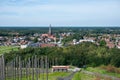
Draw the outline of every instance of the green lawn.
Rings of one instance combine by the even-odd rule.
[[[116,73],[109,72],[105,70],[98,67],[95,68],[89,67],[85,69],[88,71],[93,72],[94,72],[102,74],[104,74],[112,76],[119,77],[120,79],[120,74]]]
[[[10,46],[0,46],[0,55],[6,53],[10,52],[11,51],[17,51],[18,49],[18,47]]]

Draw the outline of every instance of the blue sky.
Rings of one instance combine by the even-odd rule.
[[[0,26],[47,26],[50,24],[52,24],[54,26],[120,26],[120,0],[0,0]]]

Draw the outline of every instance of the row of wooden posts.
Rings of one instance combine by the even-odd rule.
[[[50,68],[52,67],[50,66],[57,65],[57,60],[56,58],[52,59],[50,59],[46,56],[40,56],[42,57],[34,56],[29,58],[25,60],[21,60],[23,59],[19,56],[18,56],[14,59],[11,61],[6,63],[5,60],[4,55],[0,56],[0,80],[24,80],[22,79],[29,80],[48,80],[49,76],[48,72],[49,73],[51,72]]]

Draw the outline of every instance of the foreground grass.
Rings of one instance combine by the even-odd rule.
[[[107,71],[108,70],[102,69],[99,67],[94,68],[90,67],[86,68],[87,72],[88,71],[97,73],[104,74],[112,76],[119,77],[120,79],[120,74],[113,72],[109,72]]]
[[[10,46],[0,46],[0,55],[6,53],[10,52],[11,51],[18,51],[18,47]]]
[[[53,73],[49,73],[48,75],[48,79],[51,80],[57,80],[58,77],[64,77],[70,75],[70,73],[68,72],[55,72]],[[37,80],[46,80],[47,76],[46,78],[46,74],[42,74],[38,75],[39,77],[39,79]],[[29,80],[27,79],[32,80],[32,76],[28,76],[30,77],[25,77],[21,79],[24,80]],[[6,79],[9,80],[15,80],[13,78],[11,79]],[[36,77],[34,75],[34,80],[36,80]]]
[[[73,79],[71,80],[95,80],[96,77],[91,75],[86,74],[79,72],[77,72],[73,77]]]

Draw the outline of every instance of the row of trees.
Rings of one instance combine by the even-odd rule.
[[[85,36],[85,35],[88,36],[91,34],[96,34],[91,36],[96,36],[100,34],[120,34],[120,28],[118,27],[110,27],[112,28],[108,27],[71,27],[67,26],[69,27],[52,27],[52,32],[56,33],[60,33],[69,32],[79,33]],[[47,27],[42,26],[44,27],[40,26],[42,27],[33,27],[35,26],[31,27],[27,28],[29,27],[0,27],[0,36],[15,36],[15,34],[11,34],[12,32],[15,33],[13,32],[18,32],[20,36],[21,35],[33,35],[35,33],[47,33],[49,28]]]
[[[57,64],[62,65],[71,65],[81,67],[84,65],[91,66],[96,67],[94,66],[105,65],[109,65],[109,64],[113,65],[117,67],[120,67],[120,50],[116,48],[110,49],[106,47],[102,46],[97,46],[96,44],[88,42],[83,42],[85,43],[82,43],[78,45],[71,46],[60,48],[62,47],[54,47],[38,48],[29,48],[23,49],[19,51],[13,51],[9,53],[5,54],[5,58],[7,62],[13,59],[15,56],[20,55],[23,59],[27,59],[32,56],[34,55],[41,56],[45,56],[47,55],[50,59],[55,58],[57,60]]]

